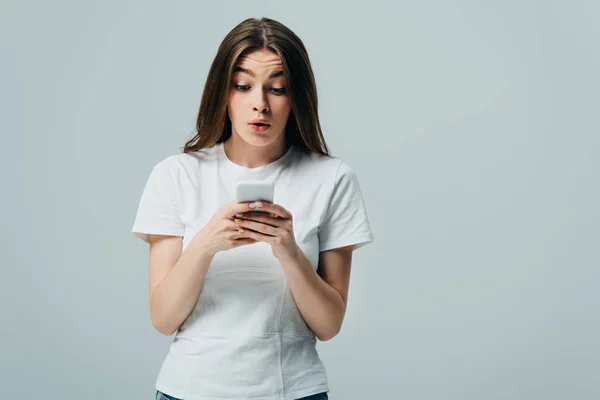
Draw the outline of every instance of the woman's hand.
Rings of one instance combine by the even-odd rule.
[[[265,242],[271,245],[274,256],[280,261],[296,257],[300,250],[295,240],[291,213],[281,206],[264,201],[247,204],[249,208],[263,210],[268,212],[253,211],[237,214],[234,221],[244,230],[241,234],[245,237],[258,241]]]
[[[240,232],[239,226],[234,220],[236,214],[240,214],[251,210],[248,203],[239,203],[234,201],[219,208],[213,215],[207,224],[196,234],[192,240],[191,245],[205,249],[208,255],[212,257],[218,252],[227,250],[244,245],[256,243],[255,239],[247,236]]]

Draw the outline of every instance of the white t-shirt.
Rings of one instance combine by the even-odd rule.
[[[247,399],[258,400],[292,400],[329,390],[325,367],[317,354],[315,337],[298,310],[282,267],[273,255],[269,244],[261,242],[217,253],[209,268],[195,308],[180,327],[173,339],[156,381],[156,389],[175,397],[187,400]],[[279,159],[270,164],[248,169],[229,160],[221,143],[210,148],[191,153],[173,155],[159,162],[153,169],[144,189],[132,231],[138,237],[147,242],[150,234],[182,236],[184,249],[197,232],[202,229],[220,206],[235,200],[236,181],[246,179],[270,181],[274,183],[274,203],[279,204],[291,212],[296,242],[317,270],[320,251],[351,245],[360,247],[374,240],[356,175],[346,163],[337,158],[305,153],[293,146]]]

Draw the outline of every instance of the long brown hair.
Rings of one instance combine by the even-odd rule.
[[[231,87],[234,68],[240,57],[257,50],[264,49],[274,52],[281,58],[288,95],[292,106],[285,128],[286,144],[295,146],[306,152],[312,152],[324,155],[330,155],[321,128],[318,115],[317,89],[308,54],[300,38],[284,25],[277,21],[267,18],[249,18],[239,24],[229,32],[220,45],[209,71],[201,99],[196,126],[196,135],[187,142],[183,149],[184,153],[193,152],[226,141],[232,134],[231,122],[227,110],[228,97]]]

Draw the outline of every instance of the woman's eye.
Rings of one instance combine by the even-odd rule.
[[[270,90],[274,93],[278,95],[282,95],[286,93],[286,89],[284,88],[271,88]],[[249,90],[250,86],[248,85],[234,85],[237,90],[244,92],[248,90]]]

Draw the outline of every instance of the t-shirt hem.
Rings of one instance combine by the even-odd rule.
[[[183,237],[184,233],[181,229],[174,228],[172,229],[161,227],[145,227],[135,226],[132,230],[132,234],[136,237],[148,243],[149,243],[149,234],[163,235],[174,236],[179,236]]]
[[[167,387],[157,380],[155,387],[155,389],[174,397],[189,400],[293,400],[325,392],[329,392],[328,384],[323,384],[306,389],[284,394],[281,393],[267,396],[251,397],[223,397],[201,396],[196,396],[192,394],[183,392]]]
[[[329,240],[321,244],[319,250],[320,252],[343,247],[354,245],[354,250],[359,248],[374,241],[373,234],[366,234],[360,235],[347,238],[341,238]]]
[[[325,384],[318,386],[312,388],[285,394],[282,398],[281,396],[280,399],[285,400],[297,400],[297,399],[317,394],[324,392],[329,392],[329,387]],[[276,396],[273,400],[278,398]]]

